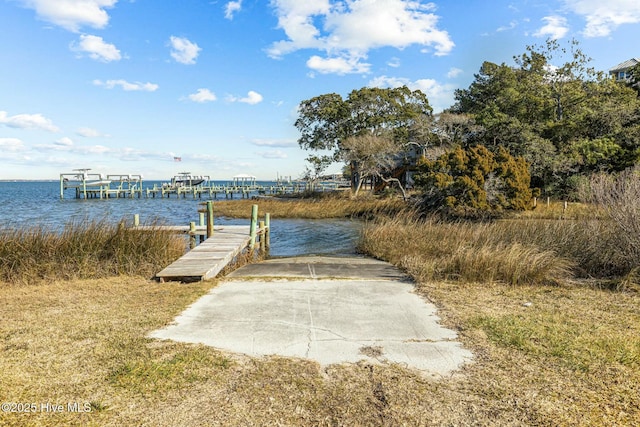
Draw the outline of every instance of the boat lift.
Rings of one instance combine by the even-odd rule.
[[[106,175],[95,173],[90,173],[90,168],[83,168],[81,169],[75,169],[70,173],[64,173],[60,174],[60,198],[64,199],[65,190],[70,189],[75,189],[75,198],[82,198],[86,199],[91,198],[108,198],[115,195],[115,197],[128,196],[133,197],[136,193],[140,198],[142,194],[142,175],[138,174],[122,174]],[[116,188],[111,188],[112,182]]]

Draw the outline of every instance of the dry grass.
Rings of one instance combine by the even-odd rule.
[[[387,260],[407,270],[420,281],[441,280],[454,280],[472,282],[488,282],[499,281],[513,285],[558,283],[575,278],[599,278],[603,284],[615,279],[612,283],[630,282],[635,276],[636,263],[631,263],[627,254],[621,249],[619,236],[607,220],[568,220],[514,219],[480,223],[460,222],[444,222],[433,219],[421,220],[409,215],[401,215],[394,218],[379,218],[364,230],[358,250],[378,258]]]
[[[577,222],[531,220],[476,224],[419,223],[408,219],[383,221],[365,235],[366,246],[377,256],[402,265],[418,279],[416,291],[437,304],[443,324],[457,330],[463,345],[474,352],[475,360],[450,378],[430,379],[397,365],[338,365],[322,368],[310,361],[275,357],[257,359],[224,353],[208,347],[147,339],[146,334],[166,324],[217,282],[159,284],[139,277],[25,283],[20,287],[0,282],[0,373],[0,402],[36,403],[38,412],[29,414],[0,413],[0,426],[114,425],[193,426],[207,425],[234,426],[286,425],[291,426],[440,426],[444,425],[531,426],[619,426],[640,425],[640,294],[631,287],[621,293],[574,285],[545,286],[540,283],[560,282],[580,272],[570,257],[558,257],[559,249],[525,244],[514,239],[526,236],[530,240],[540,233],[562,241],[567,253],[584,243],[564,230]],[[92,412],[79,414],[66,411],[68,402],[87,403]],[[40,403],[63,404],[65,411],[55,414],[41,411]],[[537,224],[542,229],[522,227],[523,223]]]
[[[638,425],[640,421],[640,342],[639,295],[577,288],[429,283],[418,288],[438,303],[445,324],[459,329],[464,345],[473,349],[477,360],[450,378],[429,379],[396,365],[380,366],[364,363],[323,368],[309,361],[276,357],[258,359],[226,354],[211,348],[145,338],[148,332],[164,325],[215,283],[209,282],[188,285],[160,284],[137,278],[113,278],[17,287],[0,285],[3,308],[0,329],[0,402],[63,404],[66,410],[58,415],[41,411],[31,414],[0,413],[0,426],[114,425],[194,426],[205,425],[237,426],[286,425],[293,426],[454,425]],[[66,411],[67,402],[88,403],[92,412],[79,414]]]
[[[634,266],[628,264],[626,254],[619,252],[619,237],[609,220],[546,220],[530,216],[526,219],[505,220],[488,223],[453,223],[415,220],[410,217],[380,220],[365,229],[359,249],[403,268],[418,281],[419,292],[439,304],[445,323],[461,331],[463,342],[477,354],[480,363],[465,369],[466,381],[471,387],[471,394],[483,396],[483,404],[500,411],[491,393],[511,407],[502,409],[526,425],[638,425],[640,421],[640,296],[635,280]],[[578,284],[574,278],[596,275],[604,279],[615,274],[624,274],[622,291],[615,292]],[[485,423],[491,425],[512,425],[502,419]],[[524,407],[527,418],[518,418]]]
[[[558,257],[554,251],[542,249],[500,236],[495,233],[495,224],[443,223],[436,221],[423,221],[405,217],[380,221],[364,229],[359,249],[375,257],[387,260],[403,268],[419,281],[423,282],[435,280],[484,281],[488,282],[499,281],[511,284],[542,283],[553,283],[569,276],[572,265],[571,261]]]
[[[184,253],[185,247],[184,239],[165,231],[134,232],[114,224],[91,222],[68,223],[61,232],[40,227],[27,227],[16,229],[0,230],[0,280],[24,284],[39,280],[90,278],[109,277],[115,275],[141,275],[149,277]]]
[[[593,204],[577,202],[569,202],[557,201],[550,201],[550,202],[539,200],[535,209],[519,212],[515,215],[521,219],[547,219],[551,220],[566,219],[572,220],[595,219],[603,216],[604,212]]]
[[[527,415],[525,425],[622,426],[639,425],[640,418],[640,294],[633,292],[616,292],[580,287],[525,286],[513,287],[497,284],[439,283],[423,283],[419,290],[437,302],[446,323],[461,330],[463,342],[474,349],[479,359],[479,365],[470,367],[467,378],[475,393],[488,397],[492,393],[502,397],[508,412],[517,413],[523,410]],[[505,425],[499,421],[488,424]]]
[[[251,205],[255,204],[259,205],[259,217],[269,212],[272,217],[281,218],[301,218],[312,219],[370,217],[380,214],[392,215],[405,210],[406,204],[399,198],[379,198],[366,195],[356,198],[351,198],[347,192],[337,192],[335,193],[319,193],[307,198],[298,197],[282,198],[263,198],[259,200],[250,200],[218,201],[214,202],[215,215],[234,217],[247,217],[247,212],[251,212]]]

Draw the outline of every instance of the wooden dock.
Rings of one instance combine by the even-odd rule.
[[[188,226],[148,226],[140,225],[139,215],[135,215],[132,230],[142,231],[149,230],[161,230],[189,235],[190,251],[155,275],[162,282],[170,280],[187,282],[207,280],[216,276],[226,266],[235,260],[245,249],[252,253],[257,249],[263,252],[267,252],[270,245],[270,214],[266,213],[263,221],[258,221],[258,205],[252,205],[250,224],[245,226],[241,225],[227,225],[214,227],[213,208],[213,202],[200,203],[207,206],[205,210],[199,210],[201,224],[197,227],[194,221]],[[196,245],[199,239],[201,244]]]
[[[245,226],[227,226],[215,227],[213,235],[189,251],[183,256],[155,275],[161,282],[170,281],[195,281],[206,280],[214,277],[250,244],[251,238],[249,225]],[[183,232],[188,232],[187,226]]]

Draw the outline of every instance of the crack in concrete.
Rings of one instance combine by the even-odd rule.
[[[314,328],[315,328],[313,320],[313,317],[311,309],[311,298],[307,296],[307,304],[308,312],[309,316],[310,326],[308,329],[309,333],[308,334],[308,344],[306,354],[307,359],[311,350],[312,341],[313,342],[316,338]]]

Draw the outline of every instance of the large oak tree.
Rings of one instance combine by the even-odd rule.
[[[418,90],[413,91],[405,86],[397,88],[377,88],[365,87],[351,92],[346,99],[335,93],[320,95],[300,103],[295,124],[301,135],[298,141],[301,148],[308,150],[331,150],[336,161],[349,158],[352,174],[352,185],[354,189],[360,185],[361,166],[363,159],[354,158],[353,153],[346,156],[344,142],[349,138],[360,137],[370,135],[388,138],[400,147],[405,147],[410,137],[410,130],[416,121],[425,116],[431,116],[432,109],[425,94]]]

